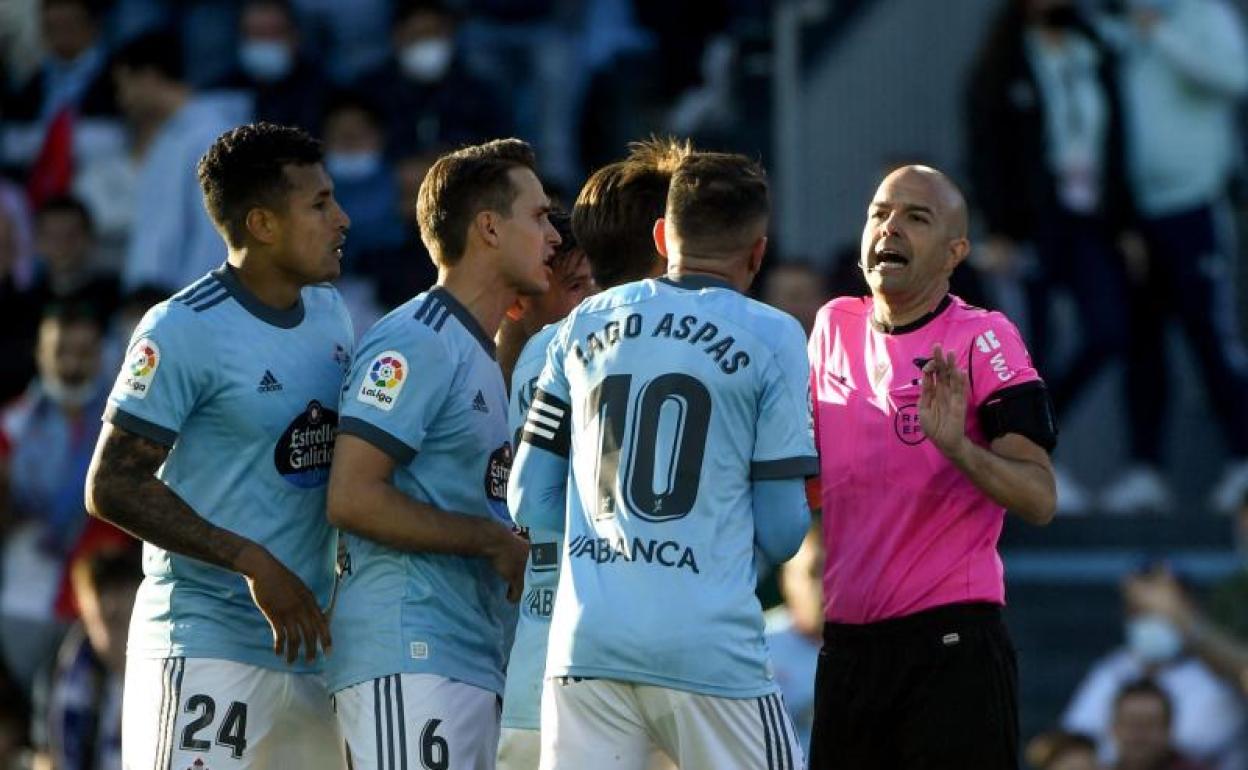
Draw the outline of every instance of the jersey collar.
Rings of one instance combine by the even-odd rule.
[[[436,285],[431,288],[429,293],[436,296],[459,321],[464,328],[474,336],[489,356],[496,359],[496,347],[494,342],[486,333],[478,321],[464,305],[450,292],[440,285]]]
[[[226,262],[212,273],[227,289],[232,297],[246,310],[261,321],[283,329],[290,329],[299,325],[304,318],[305,310],[301,293],[296,303],[289,308],[283,309],[274,308],[262,302],[244,286],[238,278],[233,267]]]
[[[952,298],[950,294],[946,294],[932,311],[909,323],[901,326],[889,327],[882,324],[878,321],[872,312],[870,316],[871,326],[878,332],[890,335],[904,334],[915,331],[927,325],[945,311],[952,304]]]
[[[735,287],[725,280],[714,276],[699,274],[683,274],[674,277],[666,275],[655,279],[662,283],[678,288],[690,290],[699,290],[711,288],[722,288],[737,292]]]

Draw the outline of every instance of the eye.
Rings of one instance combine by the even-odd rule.
[[[927,215],[919,213],[913,213],[910,218],[914,221],[926,224],[929,220]]]

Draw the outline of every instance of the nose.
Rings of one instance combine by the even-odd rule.
[[[554,225],[548,222],[547,224],[548,236],[547,241],[553,246],[557,246],[562,243],[562,239]]]
[[[338,229],[344,233],[350,228],[351,221],[349,216],[341,206],[336,204],[339,217]]]

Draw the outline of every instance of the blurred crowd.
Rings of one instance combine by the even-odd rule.
[[[436,279],[417,234],[413,200],[431,159],[449,148],[500,136],[519,135],[536,145],[547,188],[569,203],[587,172],[620,155],[627,142],[653,132],[689,136],[707,148],[759,151],[745,136],[766,119],[743,113],[737,90],[741,52],[767,35],[771,5],[761,0],[704,3],[645,0],[352,0],[349,13],[331,0],[14,0],[0,5],[0,480],[0,769],[20,754],[42,768],[116,768],[125,629],[140,559],[130,538],[84,516],[81,492],[109,383],[133,328],[146,309],[223,261],[223,245],[202,209],[195,162],[222,130],[254,119],[297,125],[324,139],[337,197],[352,220],[340,286],[359,330]],[[1177,503],[1161,469],[1170,394],[1163,331],[1173,323],[1183,332],[1223,438],[1222,467],[1206,507],[1237,515],[1242,569],[1206,598],[1185,588],[1162,566],[1130,577],[1124,585],[1124,646],[1094,665],[1056,730],[1035,739],[1026,759],[1034,768],[1152,770],[1248,768],[1248,405],[1248,361],[1232,294],[1239,255],[1233,223],[1244,212],[1242,102],[1248,87],[1248,38],[1229,0],[1003,0],[966,83],[966,187],[983,237],[955,279],[955,293],[984,306],[1008,305],[1000,286],[1020,296],[1021,324],[1062,415],[1069,415],[1102,370],[1120,364],[1132,462],[1095,494],[1060,474],[1062,512],[1165,513]],[[784,602],[769,617],[771,644],[795,723],[808,731],[821,622],[818,539],[813,536],[779,579]],[[834,295],[865,292],[855,257],[811,263],[774,254],[756,292],[811,327],[817,308]],[[1074,324],[1053,317],[1061,297],[1073,308]]]

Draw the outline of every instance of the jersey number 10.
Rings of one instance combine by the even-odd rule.
[[[646,382],[638,393],[630,424],[628,415],[633,375],[619,374],[608,376],[589,393],[585,413],[589,421],[597,418],[599,426],[596,476],[597,484],[597,517],[609,517],[615,513],[617,481],[624,492],[629,509],[641,518],[651,521],[668,521],[683,518],[693,507],[698,493],[712,407],[710,393],[699,379],[681,373],[667,373]],[[620,455],[626,428],[630,436],[630,449],[624,476],[620,479]]]

